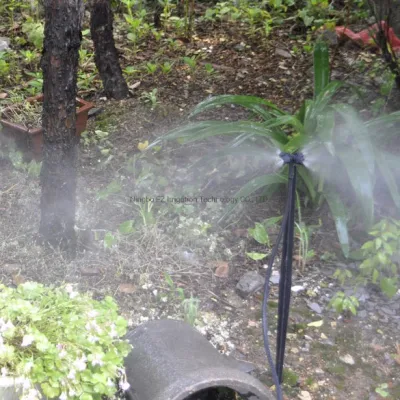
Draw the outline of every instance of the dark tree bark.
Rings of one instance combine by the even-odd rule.
[[[54,247],[60,248],[74,253],[76,243],[74,227],[75,216],[77,144],[76,127],[76,108],[78,53],[81,41],[81,24],[83,0],[45,0],[45,34],[43,54],[41,62],[43,73],[43,122],[44,136],[43,161],[40,179],[42,193],[40,206],[41,210],[40,235],[43,240]]]
[[[107,98],[121,99],[126,98],[129,94],[128,87],[123,77],[113,36],[113,16],[110,4],[110,0],[91,0],[91,16],[90,29],[95,51],[95,62],[103,83],[103,87]]]

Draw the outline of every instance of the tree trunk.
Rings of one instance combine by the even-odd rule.
[[[90,29],[95,51],[95,62],[103,83],[103,87],[107,98],[121,99],[126,98],[129,94],[128,87],[122,75],[122,71],[118,59],[118,55],[113,36],[113,16],[110,4],[110,0],[92,0],[91,5],[91,16]]]
[[[75,215],[76,175],[77,149],[76,120],[77,71],[79,57],[78,52],[81,41],[81,25],[83,0],[45,0],[45,35],[43,53],[41,64],[43,72],[43,122],[44,137],[43,161],[40,180],[42,190],[40,207],[41,211],[40,234],[44,241],[54,247],[69,251],[74,254],[76,242],[74,229]]]

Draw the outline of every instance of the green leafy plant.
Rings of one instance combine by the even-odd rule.
[[[270,240],[268,232],[268,228],[276,225],[282,217],[274,217],[267,219],[262,223],[255,223],[254,229],[253,227],[248,229],[249,236],[256,240],[260,244],[264,245],[269,249],[271,245]],[[268,254],[264,253],[253,252],[249,252],[245,254],[250,258],[256,261],[264,259]]]
[[[136,54],[138,50],[139,41],[148,35],[151,31],[150,25],[146,22],[147,12],[140,0],[120,0],[126,6],[127,14],[124,14],[124,18],[128,25],[128,31],[127,38],[133,45],[133,53]]]
[[[23,57],[24,61],[27,65],[31,65],[35,63],[37,61],[38,57],[38,53],[34,51],[28,50],[21,50],[20,52]]]
[[[197,57],[195,56],[187,57],[186,55],[183,59],[184,64],[188,66],[193,75],[197,67]]]
[[[39,50],[41,49],[43,45],[44,35],[44,24],[38,21],[34,21],[32,18],[28,18],[26,22],[23,23],[22,28],[23,33],[25,33],[29,42],[31,43]]]
[[[164,63],[160,65],[160,67],[162,71],[163,74],[165,75],[169,74],[172,70],[173,64],[175,64],[167,61],[164,62]]]
[[[116,180],[113,180],[106,188],[102,189],[98,192],[96,196],[97,200],[101,200],[105,199],[114,194],[117,194],[121,192],[122,188],[121,184]]]
[[[147,73],[152,75],[153,74],[157,71],[158,67],[159,66],[155,63],[148,62],[147,64],[146,62],[146,69]]]
[[[0,51],[0,76],[1,78],[6,77],[9,73],[10,69],[10,65],[7,58],[7,53],[3,51]]]
[[[41,399],[40,391],[49,398],[100,400],[105,396],[112,396],[118,391],[117,380],[124,391],[129,387],[124,373],[123,362],[132,347],[122,338],[127,332],[127,321],[118,314],[118,306],[110,296],[101,301],[93,300],[88,294],[80,294],[70,285],[54,288],[33,282],[28,282],[11,289],[0,283],[0,367],[3,377],[20,379],[24,399]]]
[[[177,287],[173,281],[170,275],[164,272],[164,277],[167,284],[172,295],[172,299],[175,299],[179,301],[183,310],[184,320],[193,326],[198,316],[199,311],[200,301],[198,298],[193,297],[193,295],[187,298],[184,291],[182,287]]]
[[[184,313],[184,318],[186,322],[193,326],[194,326],[196,320],[198,316],[199,311],[200,299],[196,298],[191,295],[190,298],[183,300],[182,305]]]
[[[348,296],[343,292],[338,292],[334,296],[329,303],[329,307],[333,307],[336,311],[337,313],[341,313],[345,311],[350,311],[353,315],[357,315],[357,310],[359,306],[359,302],[355,296]]]
[[[342,286],[349,278],[350,280],[353,276],[352,272],[346,268],[344,269],[337,268],[334,273],[333,276],[333,278],[337,279],[340,283]]]
[[[307,157],[310,153],[315,154],[324,162],[317,166],[319,178],[304,166],[298,166],[299,178],[299,188],[313,204],[321,204],[322,200],[327,202],[335,222],[337,233],[345,256],[349,255],[349,237],[348,228],[349,220],[355,221],[357,214],[355,208],[351,211],[343,197],[332,182],[335,175],[343,176],[343,184],[347,185],[347,192],[354,196],[360,216],[366,227],[372,226],[374,217],[374,204],[373,191],[378,171],[388,188],[394,202],[400,209],[400,192],[392,171],[395,165],[387,154],[383,152],[374,135],[375,129],[391,125],[400,119],[400,111],[368,121],[361,120],[356,110],[347,104],[332,104],[333,97],[344,84],[338,81],[328,82],[326,78],[329,74],[328,52],[326,43],[320,43],[315,47],[314,66],[315,83],[313,100],[308,99],[294,115],[282,110],[268,100],[253,96],[236,96],[226,95],[209,98],[197,105],[191,115],[193,117],[212,108],[232,104],[246,108],[256,116],[258,120],[229,122],[225,121],[206,121],[196,122],[174,130],[152,145],[158,145],[161,140],[179,139],[179,143],[186,144],[218,135],[235,136],[234,140],[223,149],[216,152],[214,157],[221,157],[237,152],[240,144],[248,140],[256,140],[267,148],[291,153],[302,150],[305,154],[307,166]],[[254,178],[237,192],[235,197],[248,196],[264,187],[274,191],[279,185],[287,183],[287,174],[284,166],[283,170]],[[225,218],[230,216],[236,204],[232,204],[226,208]],[[335,129],[337,120],[341,120],[340,129]]]
[[[177,287],[173,281],[170,275],[166,273],[164,273],[164,277],[167,284],[170,290],[174,297],[177,297],[182,303],[185,299],[185,296],[183,288]]]
[[[142,203],[138,203],[139,208],[139,212],[141,216],[144,227],[148,227],[155,224],[156,222],[155,216],[153,210],[154,203],[150,201],[147,201]]]
[[[159,89],[155,88],[154,89],[148,92],[143,92],[140,97],[145,103],[150,103],[152,111],[153,110],[160,104],[160,103],[157,96],[158,92],[158,90]]]
[[[40,72],[36,72],[26,71],[26,74],[32,77],[32,79],[28,81],[28,85],[26,90],[27,90],[29,94],[33,96],[38,94],[42,92],[43,88],[43,76],[41,70]]]
[[[381,396],[381,397],[385,398],[389,396],[391,394],[388,391],[389,386],[388,385],[387,383],[382,383],[384,384],[380,384],[375,390],[375,392]]]
[[[215,73],[215,70],[211,63],[206,63],[204,66],[205,69],[208,75],[211,75]]]
[[[22,152],[18,151],[12,148],[7,155],[9,159],[12,163],[14,168],[20,171],[27,173],[30,177],[39,178],[42,164],[43,163],[32,160],[28,163],[25,162]]]
[[[127,66],[127,67],[123,69],[123,72],[127,75],[131,76],[132,75],[138,74],[140,71],[136,68],[132,66]]]
[[[92,145],[95,145],[103,156],[109,156],[112,148],[112,144],[109,139],[110,133],[99,129],[95,129],[94,132],[90,132],[86,131],[81,134],[81,141],[86,148]]]
[[[310,226],[306,225],[303,221],[295,224],[296,228],[296,232],[298,236],[299,241],[298,254],[298,260],[301,270],[305,270],[304,269],[307,264],[307,261],[311,258],[315,256],[315,251],[309,248],[310,237],[314,230],[321,226],[320,225]]]
[[[359,267],[363,275],[367,277],[373,284],[378,284],[383,292],[389,297],[394,296],[398,289],[398,282],[399,268],[393,258],[400,253],[400,221],[394,220],[383,220],[376,224],[369,233],[374,238],[366,242],[361,249],[363,252],[364,260]]]

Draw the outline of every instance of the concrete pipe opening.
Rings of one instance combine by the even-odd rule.
[[[151,321],[140,326],[128,334],[127,338],[134,348],[125,361],[126,375],[131,388],[126,397],[133,400],[256,400],[274,400],[272,393],[259,381],[247,372],[253,370],[247,364],[221,354],[195,329],[182,321],[166,320]]]

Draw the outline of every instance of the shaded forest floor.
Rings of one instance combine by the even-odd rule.
[[[34,244],[38,228],[40,190],[37,179],[15,169],[9,160],[1,160],[0,191],[0,279],[7,284],[14,285],[28,279],[48,284],[74,283],[83,291],[91,290],[96,298],[111,294],[117,298],[124,316],[128,318],[132,327],[154,318],[187,318],[177,287],[182,288],[186,299],[192,296],[201,300],[195,326],[221,351],[254,363],[257,368],[257,376],[268,385],[272,385],[263,348],[261,322],[261,292],[242,299],[234,288],[245,272],[256,271],[264,276],[265,264],[247,259],[246,252],[266,250],[247,236],[247,228],[253,227],[255,222],[282,215],[285,192],[257,205],[243,206],[228,225],[220,226],[216,222],[227,207],[220,202],[180,204],[155,202],[151,210],[132,198],[171,196],[232,197],[239,187],[264,168],[272,168],[263,161],[263,153],[256,159],[246,154],[190,168],[201,157],[226,143],[221,138],[183,147],[171,142],[155,152],[140,153],[138,145],[155,139],[172,128],[184,123],[192,106],[213,94],[251,94],[270,100],[286,110],[295,111],[303,99],[312,97],[312,55],[300,50],[305,42],[302,38],[291,37],[283,30],[276,30],[271,38],[260,43],[245,37],[240,30],[227,27],[197,33],[192,43],[179,42],[178,47],[166,54],[172,59],[201,53],[205,56],[199,63],[212,63],[213,73],[200,68],[192,72],[186,65],[178,65],[167,75],[158,73],[129,81],[133,98],[121,102],[107,101],[99,94],[89,94],[100,112],[89,121],[87,146],[82,140],[80,148],[77,221],[80,249],[77,259],[70,261]],[[296,268],[293,284],[299,288],[293,295],[286,363],[285,393],[288,399],[380,399],[375,389],[386,383],[392,400],[400,398],[400,351],[398,335],[400,327],[400,304],[398,295],[390,302],[372,288],[359,288],[360,309],[356,317],[338,317],[326,307],[329,299],[340,288],[332,276],[336,268],[343,266],[333,224],[325,208],[318,210],[304,209],[304,220],[309,224],[323,223],[312,238],[310,246],[316,254],[304,268]],[[373,73],[378,58],[373,53],[346,46],[333,46],[332,78],[350,81],[365,88],[362,103],[349,92],[343,94],[349,102],[355,102],[367,117],[373,113],[373,102],[379,97],[380,77]],[[215,118],[232,120],[247,117],[242,110],[226,108],[207,114]],[[138,54],[142,62],[154,59],[158,43],[149,41],[146,50]],[[277,284],[273,284],[269,311],[273,326],[276,315]],[[145,103],[143,94],[157,88],[157,104]],[[132,221],[133,232],[127,236],[117,230],[125,221]],[[272,243],[278,231],[273,226],[270,233]],[[102,142],[97,131],[109,133]],[[391,108],[396,102],[392,96],[386,104]],[[315,321],[323,321],[321,326],[308,326]],[[357,270],[357,263],[352,263],[347,268]],[[275,331],[271,328],[271,342],[275,340]]]

